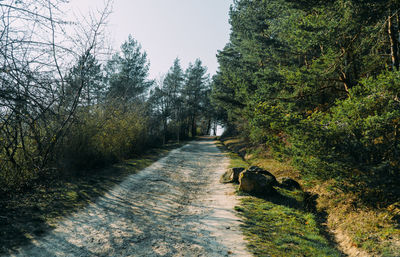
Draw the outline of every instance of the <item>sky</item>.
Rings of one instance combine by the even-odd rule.
[[[117,50],[130,34],[139,42],[147,53],[150,64],[150,78],[157,79],[160,75],[165,74],[172,65],[175,58],[180,57],[182,67],[186,68],[189,62],[193,62],[199,57],[204,65],[208,67],[208,71],[211,75],[215,74],[218,66],[216,57],[217,51],[222,49],[229,40],[230,26],[228,20],[229,8],[233,0],[114,0],[113,11],[108,21],[108,29],[113,47]],[[84,14],[89,9],[102,8],[103,0],[70,0],[71,8]]]

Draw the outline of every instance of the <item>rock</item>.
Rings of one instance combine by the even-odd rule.
[[[263,169],[257,166],[252,166],[247,170],[250,172],[258,173],[258,172],[263,170]]]
[[[221,182],[219,183],[231,183],[233,182],[231,178],[231,177],[233,174],[233,173],[232,169],[230,169],[227,171],[221,176],[219,181]]]
[[[239,177],[240,173],[244,171],[245,169],[241,167],[234,167],[236,168],[232,168],[233,173],[232,174],[231,178],[234,184],[235,183],[239,183]]]
[[[274,177],[270,176],[267,176],[259,173],[251,172],[248,169],[247,171],[241,172],[239,178],[239,184],[240,182],[239,190],[249,193],[254,194],[266,195],[275,192],[275,190],[273,187],[275,181],[276,181]]]
[[[276,179],[274,175],[268,171],[263,169],[263,168],[256,166],[252,166],[247,170],[250,172],[257,173],[272,177],[273,181],[274,179],[273,185],[275,186],[279,185],[279,184]]]
[[[222,183],[239,183],[239,174],[246,169],[242,168],[235,167],[235,168],[230,169],[221,176],[220,181]]]
[[[280,179],[280,187],[282,187],[291,190],[296,189],[301,190],[301,187],[299,183],[293,179],[292,179],[288,177],[284,177]]]

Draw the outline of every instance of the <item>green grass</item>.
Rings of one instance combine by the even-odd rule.
[[[241,200],[241,206],[236,208],[244,219],[243,231],[248,241],[248,248],[255,256],[343,256],[340,252],[321,234],[316,217],[312,214],[303,210],[289,206],[284,203],[278,203],[277,199],[264,199],[253,197],[246,197]]]
[[[249,163],[248,163],[241,158],[238,154],[233,152],[229,150],[229,147],[227,143],[225,142],[219,141],[215,144],[224,152],[225,152],[230,159],[230,163],[229,168],[238,167],[248,168],[249,167]]]
[[[229,168],[238,167],[248,168],[249,166],[249,164],[244,161],[243,160],[241,157],[234,153],[228,153],[228,155],[230,159],[230,163]]]
[[[266,198],[259,198],[238,192],[238,194],[244,196],[241,200],[241,205],[235,208],[244,221],[242,228],[244,234],[248,242],[248,249],[256,256],[330,256],[344,256],[333,243],[325,237],[321,230],[318,217],[306,210],[305,193],[299,190],[291,191],[277,187],[277,194]],[[270,158],[260,158],[258,155],[245,161],[240,155],[234,152],[240,149],[243,151],[243,146],[241,140],[229,139],[223,143],[230,159],[230,167],[247,167],[251,165],[257,165],[266,169],[277,175],[288,175],[293,168],[283,163],[277,162]]]

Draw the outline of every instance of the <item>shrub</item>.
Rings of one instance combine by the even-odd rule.
[[[148,129],[148,120],[145,116],[144,109],[140,104],[128,107],[114,105],[92,107],[83,109],[79,112],[78,117],[64,143],[59,147],[60,156],[58,164],[64,171],[69,170],[75,171],[99,167],[108,164],[127,158],[139,153],[147,147],[150,141],[149,136],[146,132]]]
[[[316,111],[291,129],[291,140],[293,153],[295,157],[295,162],[303,171],[306,175],[323,179],[335,178],[339,181],[349,183],[359,190],[366,187],[379,188],[384,184],[394,183],[398,178],[400,168],[399,157],[399,140],[400,102],[398,98],[400,91],[400,72],[386,72],[375,78],[366,79],[350,91],[350,97],[344,100],[337,101],[335,106],[327,112]]]

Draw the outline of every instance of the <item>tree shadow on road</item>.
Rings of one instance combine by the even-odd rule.
[[[210,232],[219,229],[214,225],[209,223],[202,217],[211,210],[204,201],[197,205],[192,204],[203,188],[200,184],[208,183],[183,179],[179,180],[175,179],[175,169],[171,169],[170,176],[164,176],[161,169],[176,162],[167,158],[162,165],[156,164],[134,176],[118,175],[126,173],[118,169],[127,169],[132,163],[110,168],[107,174],[112,173],[112,176],[99,176],[92,178],[90,183],[77,186],[76,194],[70,193],[76,204],[80,198],[84,205],[67,211],[64,217],[52,232],[51,227],[45,228],[41,236],[27,236],[25,240],[7,249],[9,254],[25,243],[24,249],[18,249],[19,254],[26,256],[58,256],[62,255],[75,256],[171,256],[175,255],[194,256],[211,253],[215,256],[226,256],[230,250],[218,242]],[[188,161],[187,169],[196,170],[199,161],[196,159]],[[45,206],[41,213],[48,213],[50,207]],[[34,244],[33,239],[40,241],[40,245]],[[197,174],[195,170],[188,175]],[[223,220],[230,223],[235,220]],[[190,208],[183,207],[190,204]]]
[[[56,222],[63,217],[66,217],[96,201],[99,197],[103,196],[112,188],[120,183],[130,175],[136,173],[167,154],[169,150],[176,148],[183,144],[170,144],[163,148],[155,149],[143,155],[112,166],[100,169],[88,171],[83,171],[68,177],[59,177],[57,180],[45,185],[39,185],[28,192],[15,193],[14,195],[6,197],[0,197],[0,255],[4,254],[8,255],[14,252],[22,246],[31,244],[35,240],[39,240],[50,231],[54,229]]]

